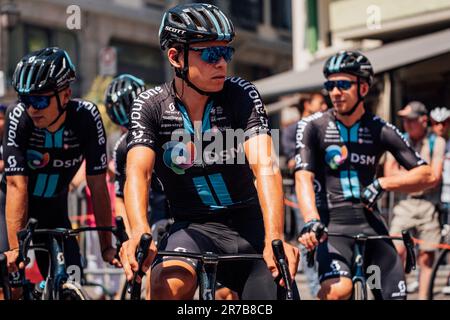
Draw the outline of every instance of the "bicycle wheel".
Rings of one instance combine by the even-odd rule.
[[[361,281],[357,280],[356,280],[353,287],[353,293],[352,300],[367,300],[366,289]]]
[[[79,284],[71,282],[68,282],[63,284],[62,291],[62,295],[60,298],[60,300],[72,301],[87,300],[87,295],[83,290]]]
[[[438,283],[438,277],[440,272],[444,271],[445,264],[444,263],[446,258],[449,251],[448,249],[443,249],[439,251],[439,252],[433,266],[431,277],[428,289],[428,300],[443,300],[444,296],[441,291],[441,283]],[[444,287],[447,283],[447,278],[448,274],[444,274],[444,278],[445,282]]]

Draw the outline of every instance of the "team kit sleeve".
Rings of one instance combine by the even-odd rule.
[[[409,170],[422,165],[426,164],[425,160],[421,157],[419,153],[412,148],[407,140],[395,126],[387,122],[382,129],[381,134],[381,143],[394,157],[398,163],[406,169]]]
[[[23,104],[17,104],[9,107],[6,113],[5,122],[5,127],[3,141],[3,149],[4,171],[7,176],[22,175],[27,176],[29,172],[28,171],[26,155],[26,149],[29,131],[27,122],[32,120],[28,119],[27,113]]]
[[[233,105],[236,106],[238,114],[237,119],[239,128],[243,129],[245,134],[245,141],[252,137],[261,134],[270,134],[270,129],[267,115],[263,101],[256,87],[251,83],[239,78],[233,78],[229,80],[232,84],[232,92],[227,93],[233,100]]]
[[[83,102],[86,107],[83,115],[85,115],[85,125],[81,130],[86,133],[85,146],[86,174],[89,175],[96,175],[106,173],[107,167],[106,139],[106,135],[101,115],[96,105],[90,102]]]
[[[130,120],[128,128],[127,143],[127,151],[136,146],[145,146],[155,150],[157,141],[159,124],[159,118],[157,112],[158,104],[148,101],[148,92],[142,92],[134,101],[130,113]]]
[[[296,144],[295,167],[294,171],[304,170],[309,171],[314,173],[316,168],[317,163],[316,154],[317,143],[316,138],[317,134],[313,123],[304,120],[300,120],[297,124],[296,137]]]

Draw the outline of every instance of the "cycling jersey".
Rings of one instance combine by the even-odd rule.
[[[373,182],[379,159],[385,151],[389,151],[403,167],[408,170],[426,163],[417,152],[413,150],[408,142],[396,127],[369,112],[365,112],[361,119],[349,128],[336,119],[334,110],[330,110],[324,113],[316,113],[298,122],[296,138],[296,165],[295,170],[306,170],[314,173],[315,177],[314,185],[316,197],[316,205],[319,211],[327,211],[334,208],[358,206],[362,207],[360,200],[361,189]]]
[[[260,96],[254,85],[240,78],[235,77],[226,79],[223,90],[212,95],[207,102],[201,124],[192,123],[186,109],[181,100],[177,98],[173,82],[143,92],[134,101],[131,111],[127,146],[128,150],[137,146],[147,146],[156,152],[155,171],[162,183],[174,217],[193,217],[205,214],[222,212],[232,208],[259,206],[257,194],[253,179],[253,174],[245,157],[243,146],[244,141],[256,135],[269,133],[268,119]]]
[[[5,137],[3,141],[3,147],[5,163],[5,176],[22,175],[28,177],[28,186],[29,196],[40,198],[49,198],[66,197],[69,184],[85,158],[86,160],[86,175],[95,175],[105,173],[107,165],[106,146],[106,137],[100,113],[94,103],[81,100],[70,100],[66,107],[66,118],[62,127],[55,132],[49,132],[48,130],[35,127],[23,104],[19,103],[8,108],[5,127]],[[6,182],[4,177],[1,186],[2,190],[6,192]]]

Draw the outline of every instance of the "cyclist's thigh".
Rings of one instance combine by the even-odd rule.
[[[374,294],[375,299],[385,300],[396,299],[402,300],[406,299],[406,293],[405,276],[402,261],[395,248],[391,240],[378,240],[374,241],[370,241],[366,244],[365,267],[367,284]]]
[[[0,191],[0,252],[8,251],[9,250],[9,246],[7,234],[6,217],[5,213],[6,195],[1,189]]]
[[[201,253],[209,251],[213,252],[217,252],[217,250],[210,238],[197,230],[190,228],[190,224],[186,222],[176,222],[172,225],[167,237],[163,238],[158,246],[158,251],[173,251],[186,252]],[[197,268],[198,260],[181,257],[162,257],[158,256],[153,263],[152,268],[153,269],[164,261],[181,261],[191,266],[195,271]]]
[[[326,241],[320,244],[317,249],[318,275],[321,283],[329,279],[344,277],[352,279],[352,274],[351,270],[353,253],[354,241],[350,239],[335,237],[329,237]],[[331,232],[343,232],[341,227],[338,231],[331,226],[329,226]]]

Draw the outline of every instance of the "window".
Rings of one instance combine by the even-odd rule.
[[[240,0],[238,1],[232,1],[230,4],[230,10],[231,18],[234,24],[239,27],[250,30],[256,30],[257,26],[262,23],[263,19],[263,0]]]
[[[125,73],[130,73],[142,79],[149,84],[159,84],[165,81],[165,71],[164,67],[165,65],[161,50],[157,47],[153,47],[140,44],[126,42],[121,40],[117,40],[113,39],[110,43],[110,45],[116,48],[118,60],[117,72],[118,74]]]
[[[271,0],[271,17],[272,25],[276,28],[282,29],[291,30],[292,24],[291,1],[292,0],[276,0],[278,1]]]

